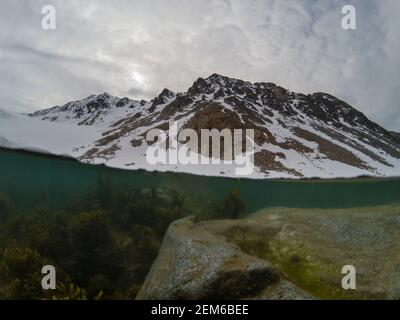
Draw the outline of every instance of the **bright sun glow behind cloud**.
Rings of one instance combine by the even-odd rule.
[[[145,84],[145,80],[144,76],[137,71],[136,70],[132,70],[130,74],[132,79],[136,82],[136,84],[140,86],[144,86]]]
[[[105,91],[117,96],[152,99],[165,87],[177,92],[186,91],[197,78],[217,73],[254,82],[258,81],[273,82],[297,92],[310,93],[318,91],[328,92],[348,102],[378,123],[390,129],[400,131],[399,103],[400,99],[400,40],[398,33],[400,26],[400,0],[287,0],[283,1],[269,0],[244,1],[240,0],[156,0],[152,1],[134,0],[111,1],[107,0],[66,1],[48,0],[0,0],[0,12],[5,13],[0,20],[0,99],[2,107],[16,111],[29,112],[37,109],[61,104]],[[49,32],[41,28],[41,9],[44,4],[54,4],[57,10],[57,29]],[[346,4],[353,4],[357,10],[357,30],[343,30],[341,7]]]

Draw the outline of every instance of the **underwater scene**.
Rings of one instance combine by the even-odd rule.
[[[397,271],[400,255],[397,250],[400,242],[400,178],[381,178],[285,180],[259,180],[201,176],[179,173],[117,170],[100,165],[86,165],[72,159],[0,148],[0,299],[246,299],[272,299],[276,298],[303,299],[400,298],[400,276]],[[44,291],[39,279],[40,271],[47,264],[57,269],[57,290]],[[342,290],[343,268],[349,265],[357,268],[357,290]]]

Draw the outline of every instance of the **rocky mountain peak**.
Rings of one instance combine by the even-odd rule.
[[[107,92],[104,92],[104,93],[97,95],[97,99],[107,99],[113,96]]]
[[[157,106],[164,105],[166,104],[176,96],[176,94],[170,90],[166,88],[164,88],[160,94],[154,99],[152,100],[152,104],[149,110],[150,112],[154,112]]]
[[[79,149],[79,159],[89,162],[111,159],[118,156],[119,150],[124,150],[124,154],[139,152],[134,148],[142,148],[147,143],[144,139],[146,131],[152,128],[168,128],[169,121],[180,121],[183,128],[190,128],[200,133],[202,129],[253,129],[256,146],[255,155],[255,164],[260,175],[271,177],[330,177],[358,175],[382,175],[393,174],[400,165],[400,147],[398,134],[390,133],[344,101],[329,94],[321,92],[310,94],[297,93],[270,82],[259,82],[253,83],[217,74],[213,74],[206,78],[199,77],[185,93],[175,93],[165,87],[157,97],[149,102],[114,97],[107,93],[91,96],[83,100],[71,102],[65,105],[35,112],[30,116],[49,121],[71,123],[99,128],[103,135],[90,147]]]
[[[189,89],[188,92],[189,95],[210,94],[214,93],[219,90],[223,90],[229,94],[229,90],[236,87],[237,88],[246,84],[251,86],[251,83],[245,83],[244,81],[237,79],[231,78],[215,73],[206,78],[201,77],[197,79]]]
[[[220,74],[214,73],[205,79],[205,81],[211,83],[221,85],[226,85],[231,82],[235,81],[239,81],[236,79],[230,78],[226,76]]]
[[[197,95],[204,93],[205,94],[210,93],[210,90],[212,90],[212,85],[211,87],[210,82],[207,82],[204,78],[200,77],[201,78],[198,78],[188,90],[187,93],[192,96]]]

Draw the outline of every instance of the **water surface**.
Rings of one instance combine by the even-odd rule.
[[[87,165],[74,160],[27,152],[4,149],[0,149],[0,193],[4,193],[10,197],[22,208],[28,208],[44,202],[52,208],[61,208],[67,203],[84,192],[96,186],[100,180],[107,181],[110,185],[125,188],[167,187],[175,189],[190,197],[194,196],[210,200],[223,200],[232,189],[237,189],[245,203],[247,212],[252,212],[267,207],[337,208],[364,207],[395,203],[400,203],[400,178],[381,179],[370,178],[327,180],[256,180],[198,176],[180,173],[167,173],[139,171],[132,171],[113,169],[102,166]]]

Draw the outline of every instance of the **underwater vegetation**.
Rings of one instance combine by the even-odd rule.
[[[174,190],[165,188],[135,188],[127,190],[118,189],[108,181],[99,179],[96,188],[83,194],[69,203],[62,209],[49,209],[45,202],[27,210],[22,210],[7,196],[0,194],[0,299],[58,299],[67,300],[104,299],[134,299],[158,253],[164,235],[170,223],[185,216],[196,215],[199,219],[220,218],[237,218],[245,213],[245,208],[238,191],[233,190],[219,203],[208,202],[198,198],[191,199]],[[53,290],[43,290],[41,286],[41,268],[46,265],[53,265],[57,271],[57,288]]]

